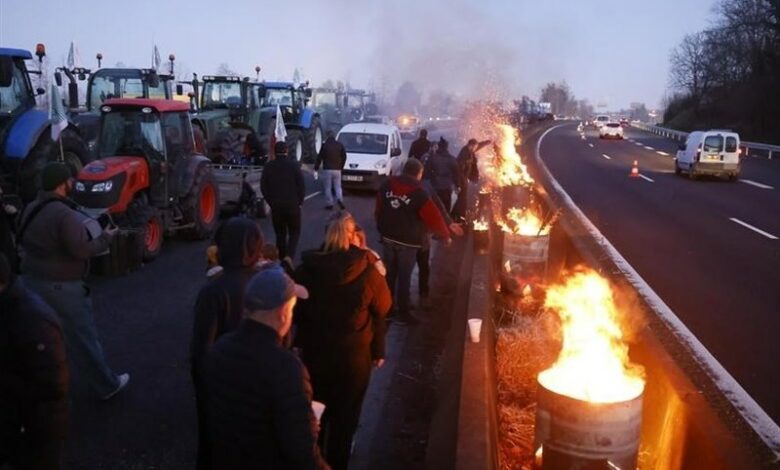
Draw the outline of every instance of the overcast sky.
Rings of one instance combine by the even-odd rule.
[[[95,53],[102,52],[105,67],[121,62],[129,66],[149,66],[153,44],[157,44],[164,59],[173,51],[182,70],[210,75],[223,62],[242,74],[254,76],[254,65],[262,65],[264,79],[291,79],[295,66],[315,85],[328,78],[348,80],[353,86],[392,89],[405,79],[416,81],[425,93],[439,88],[466,96],[518,97],[524,94],[536,99],[545,82],[565,80],[577,97],[606,103],[611,110],[626,106],[633,101],[646,102],[650,107],[659,105],[667,84],[669,51],[687,34],[707,27],[715,0],[592,1],[586,0],[299,0],[295,1],[235,0],[134,0],[130,1],[66,0],[0,0],[0,45],[30,49],[38,42],[46,43],[50,58],[57,66],[64,61],[71,40],[76,42],[84,66],[96,67]]]

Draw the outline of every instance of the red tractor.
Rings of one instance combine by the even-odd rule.
[[[129,99],[109,99],[102,104],[95,160],[81,170],[74,185],[74,199],[85,208],[108,213],[121,229],[141,232],[143,260],[151,260],[159,254],[165,234],[180,231],[188,232],[192,237],[200,239],[209,237],[216,228],[220,208],[218,186],[210,167],[208,158],[196,152],[189,114],[189,103],[169,100]]]

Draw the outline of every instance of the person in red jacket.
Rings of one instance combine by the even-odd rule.
[[[404,166],[402,175],[390,177],[380,188],[376,199],[375,217],[378,229],[382,239],[384,260],[387,268],[387,281],[395,302],[395,312],[392,316],[399,324],[416,323],[410,312],[410,291],[411,277],[418,250],[423,246],[424,240],[428,230],[447,244],[451,243],[451,233],[457,234],[462,233],[456,224],[447,225],[438,208],[422,185],[423,165],[419,160],[409,158]]]

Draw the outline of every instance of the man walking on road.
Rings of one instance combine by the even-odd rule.
[[[22,281],[15,276],[5,256],[0,253],[0,385],[0,468],[6,468],[3,464],[10,464],[12,468],[25,469],[55,470],[61,468],[61,455],[68,424],[68,371],[63,334],[55,313],[40,297],[25,288]]]
[[[107,364],[102,347],[98,339],[89,287],[84,283],[89,270],[89,259],[107,250],[117,228],[107,228],[99,234],[91,234],[87,227],[88,222],[95,222],[75,209],[75,204],[67,198],[73,184],[69,167],[60,162],[47,164],[41,172],[41,190],[37,199],[26,208],[21,217],[18,240],[23,248],[21,271],[29,288],[43,298],[56,312],[63,328],[72,375],[78,378],[80,373],[94,393],[102,399],[109,399],[124,388],[129,382],[129,374],[116,375]]]
[[[428,134],[427,129],[422,128],[419,132],[418,138],[411,144],[409,152],[409,158],[414,158],[422,161],[425,154],[428,153],[431,147],[431,142],[427,138]]]
[[[456,160],[448,151],[448,141],[441,137],[438,143],[437,151],[428,158],[425,164],[425,177],[430,180],[431,184],[448,212],[452,210],[452,193],[455,188],[460,182],[461,178]]]
[[[459,170],[460,181],[458,183],[460,190],[458,197],[452,212],[453,219],[465,220],[465,214],[467,205],[468,191],[470,183],[477,184],[479,179],[479,171],[477,163],[476,153],[483,148],[491,143],[490,139],[480,142],[473,138],[460,150],[456,160]]]
[[[377,196],[375,215],[384,250],[383,256],[387,269],[386,278],[395,302],[395,319],[400,323],[415,323],[410,313],[410,288],[412,271],[416,261],[417,252],[423,245],[427,229],[448,243],[451,239],[450,232],[456,233],[460,232],[460,227],[448,227],[435,204],[421,184],[423,173],[423,165],[418,159],[408,159],[405,165],[401,176],[391,177],[381,187]]]
[[[281,346],[282,339],[290,330],[296,298],[308,298],[308,293],[305,288],[294,283],[278,265],[260,270],[248,283],[244,299],[245,317],[237,329],[222,336],[216,343],[207,357],[205,366],[208,408],[211,422],[211,434],[213,445],[213,468],[223,470],[284,469],[325,469],[329,467],[320,454],[317,443],[318,423],[311,407],[312,391],[308,372],[296,355]]]
[[[331,210],[334,204],[334,193],[336,201],[341,209],[345,209],[343,202],[343,197],[341,181],[341,173],[345,165],[347,156],[344,146],[336,140],[332,131],[328,131],[326,140],[322,146],[314,166],[315,173],[322,165],[322,170],[319,171],[319,177],[322,181],[324,194],[326,199],[326,209]]]
[[[277,142],[274,147],[276,158],[266,164],[261,179],[261,190],[263,196],[271,208],[272,223],[274,228],[277,248],[282,259],[289,257],[290,263],[295,256],[301,229],[301,207],[304,201],[305,189],[302,171],[298,163],[288,157],[288,149],[285,142]]]

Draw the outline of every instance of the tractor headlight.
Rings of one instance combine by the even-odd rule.
[[[375,169],[382,169],[386,167],[387,165],[387,161],[383,159],[378,161],[374,164]]]
[[[82,181],[77,181],[74,186],[75,190],[79,192],[81,192],[85,191],[85,186]]]
[[[110,192],[113,187],[113,183],[111,180],[96,184],[92,187],[92,192]]]

